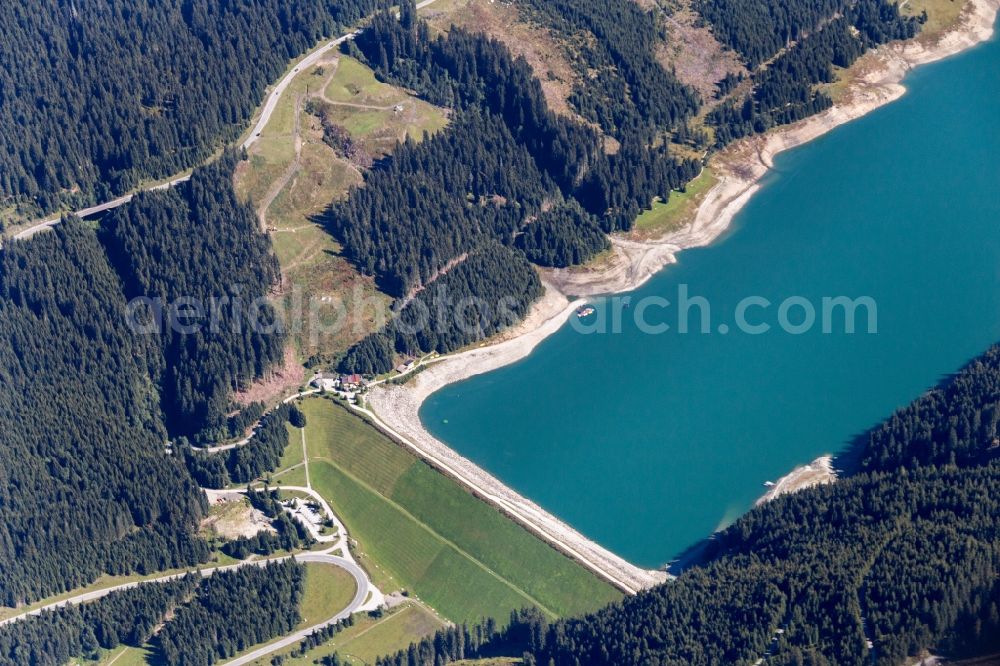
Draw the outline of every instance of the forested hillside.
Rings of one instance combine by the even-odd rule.
[[[288,443],[288,434],[286,427],[292,407],[282,404],[261,417],[248,441],[243,445],[215,453],[194,450],[184,442],[175,447],[178,455],[182,456],[189,471],[202,488],[223,489],[232,482],[245,484],[275,470]]]
[[[584,210],[575,200],[557,205],[542,212],[524,228],[515,240],[515,246],[523,251],[529,260],[541,266],[564,267],[584,263],[596,254],[608,248],[610,243],[600,227],[596,217]]]
[[[528,0],[524,3],[537,14],[543,24],[551,26],[565,38],[575,44],[575,65],[581,77],[569,100],[581,116],[599,125],[604,132],[621,140],[649,142],[660,132],[675,130],[698,112],[700,101],[695,91],[683,85],[656,60],[656,54],[663,37],[659,13],[645,10],[637,2],[596,0]]]
[[[537,212],[546,196],[553,196],[554,184],[541,173],[526,150],[515,142],[503,122],[493,115],[471,111],[456,119],[448,130],[419,143],[409,142],[398,147],[392,157],[366,175],[365,187],[355,190],[350,198],[332,208],[329,218],[332,231],[345,242],[347,254],[363,272],[376,276],[386,293],[403,298],[409,291],[428,282],[454,258],[494,238],[510,241],[526,216]]]
[[[1000,647],[1000,466],[997,425],[1000,420],[1000,348],[993,348],[946,384],[905,407],[868,435],[860,473],[837,482],[783,497],[754,509],[711,540],[711,563],[691,569],[676,580],[585,617],[546,624],[539,613],[521,614],[502,633],[490,628],[450,629],[417,648],[382,662],[387,665],[442,664],[467,656],[528,653],[524,663],[564,665],[689,664],[751,664],[768,654],[768,664],[894,665],[927,649],[950,654]]]
[[[207,666],[253,646],[292,631],[301,618],[300,608],[306,567],[291,560],[263,566],[246,566],[235,570],[216,573],[202,581],[195,599],[179,609],[158,634],[158,648],[164,663],[174,666]]]
[[[416,18],[412,3],[404,3],[400,21],[388,13],[378,13],[366,31],[356,40],[358,48],[380,76],[412,88],[432,102],[450,107],[486,109],[504,120],[516,141],[524,145],[541,170],[550,176],[567,198],[574,197],[599,220],[605,231],[630,229],[638,212],[649,207],[656,196],[666,201],[670,193],[697,175],[701,167],[696,161],[672,156],[666,143],[653,143],[649,123],[625,123],[616,136],[622,145],[614,155],[606,154],[600,134],[591,127],[553,113],[547,106],[540,85],[525,59],[513,57],[505,45],[491,38],[455,28],[447,34],[431,38],[426,24]],[[693,110],[693,92],[670,79],[643,87],[636,80],[634,90],[659,102],[671,123]],[[624,11],[622,16],[638,19],[646,15]],[[669,103],[658,96],[669,93],[676,97]],[[633,27],[642,32],[645,17]],[[628,4],[629,0],[614,0],[613,4]]]
[[[108,650],[124,645],[138,648],[149,645],[153,648],[155,662],[177,666],[207,666],[247,648],[291,631],[301,619],[300,606],[303,593],[305,567],[291,560],[261,566],[249,566],[230,571],[217,572],[205,578],[192,574],[164,583],[146,583],[130,589],[114,592],[96,601],[55,609],[0,628],[0,666],[60,666],[74,659],[100,657],[99,647]]]
[[[52,231],[26,241],[9,242],[0,253],[0,423],[0,604],[14,605],[89,583],[101,573],[146,572],[205,560],[207,547],[192,534],[205,508],[203,496],[178,461],[163,454],[166,436],[146,362],[155,351],[144,336],[135,336],[127,325],[121,280],[114,274],[96,237],[78,221],[67,220]]]
[[[125,297],[154,303],[137,310],[137,316],[154,326],[149,338],[163,353],[152,358],[150,372],[160,387],[160,398],[169,434],[213,442],[231,435],[226,424],[233,392],[262,377],[283,357],[284,335],[282,325],[266,297],[281,274],[268,237],[262,232],[253,207],[238,200],[233,190],[231,176],[237,156],[228,152],[222,159],[194,171],[190,180],[167,190],[140,193],[131,202],[112,211],[103,222],[101,236],[113,265],[122,277]],[[180,316],[196,307],[197,317]]]
[[[198,575],[190,575],[164,583],[151,583],[112,593],[94,602],[67,606],[40,614],[0,628],[0,663],[4,666],[21,666],[25,664],[36,666],[61,666],[78,657],[91,657],[98,654],[98,648],[113,649],[123,644],[138,647],[143,645],[162,622],[167,614],[182,604],[196,589],[200,581]]]
[[[1000,371],[1000,346],[975,360],[944,386],[929,392],[906,407],[897,411],[891,418],[870,433],[870,440],[861,463],[862,470],[893,473],[901,468],[932,465],[970,465],[983,462],[1000,452]]]
[[[104,218],[99,235],[76,220],[66,220],[51,232],[7,244],[0,253],[0,381],[6,389],[0,396],[0,519],[0,600],[9,606],[87,584],[103,573],[149,572],[206,560],[207,545],[193,535],[206,501],[185,467],[186,455],[167,456],[167,435],[196,435],[211,440],[237,434],[260,412],[260,404],[230,418],[232,392],[265,374],[282,356],[284,338],[265,296],[278,278],[278,266],[252,209],[236,200],[230,180],[235,157],[230,154],[210,166],[196,170],[189,182],[169,190],[142,194]],[[275,466],[285,446],[287,408],[271,414],[248,445],[192,468],[206,484],[248,480]],[[191,331],[174,324],[171,305],[192,302],[203,308]],[[137,297],[160,306],[128,310],[127,301]]]
[[[351,348],[341,362],[341,370],[379,375],[392,369],[392,353],[415,355],[428,351],[448,352],[491,336],[514,324],[525,316],[530,306],[542,293],[541,282],[523,254],[498,243],[480,248],[407,303],[396,318],[384,328],[370,335]]]
[[[518,316],[523,316],[531,300],[541,293],[522,252],[539,264],[564,266],[585,261],[608,245],[601,232],[630,228],[637,213],[696,176],[701,166],[695,161],[675,159],[664,142],[653,143],[655,131],[668,131],[697,108],[694,93],[677,82],[642,50],[652,42],[650,16],[625,8],[616,0],[612,13],[578,18],[600,32],[616,20],[641,31],[624,71],[632,93],[608,119],[621,146],[615,155],[606,154],[600,133],[588,125],[554,114],[547,106],[538,80],[524,58],[515,58],[499,41],[458,29],[432,39],[427,24],[417,18],[414,2],[403,2],[399,19],[389,12],[379,13],[352,46],[373,66],[380,77],[411,88],[434,103],[456,109],[456,117],[446,130],[418,144],[406,143],[367,173],[365,185],[328,210],[326,221],[355,265],[403,303],[417,290],[441,282],[455,295],[450,301],[424,293],[401,311],[404,321],[425,304],[438,308],[434,331],[401,333],[398,323],[360,342],[342,359],[341,369],[377,373],[393,367],[393,352],[450,351],[498,331],[512,321],[494,316],[501,299],[516,301]],[[494,315],[477,310],[478,323],[461,332],[455,323],[457,298],[475,297],[488,301]],[[658,108],[648,121],[638,121],[643,104]],[[601,56],[608,65],[613,55]]]
[[[733,49],[743,57],[752,70],[785,49],[821,30],[832,19],[842,15],[853,16],[852,21],[860,23],[858,27],[878,44],[898,37],[891,34],[880,35],[864,27],[882,23],[908,23],[907,19],[900,19],[895,5],[879,0],[797,0],[790,2],[779,0],[696,0],[695,7],[710,24],[717,39]]]
[[[920,20],[901,16],[897,4],[882,0],[802,0],[791,3],[768,0],[740,0],[736,1],[700,0],[697,6],[719,40],[737,51],[752,71],[753,90],[748,96],[728,100],[710,113],[707,121],[716,128],[716,146],[723,146],[735,139],[802,119],[830,107],[833,102],[829,96],[816,89],[816,84],[833,82],[835,67],[848,67],[867,50],[887,41],[912,38],[919,31]]]
[[[390,4],[381,0],[242,0],[220,3],[203,0],[98,0],[79,2],[45,0],[32,3],[7,2],[0,7],[0,25],[4,25],[4,38],[0,43],[0,145],[0,208],[12,202],[24,205],[27,213],[51,210],[63,202],[77,205],[105,199],[134,187],[140,179],[166,176],[205,159],[220,142],[234,140],[260,102],[266,86],[278,78],[288,62],[325,36],[331,36],[376,9]]]

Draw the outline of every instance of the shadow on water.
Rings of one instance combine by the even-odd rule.
[[[833,457],[838,480],[854,477],[865,472],[863,463],[872,435],[902,409],[933,392],[946,390],[963,372],[982,358],[981,353],[964,363],[959,370],[941,375],[934,384],[906,405],[901,406],[895,411],[884,419],[848,438],[842,450]],[[732,527],[727,526],[698,541],[680,552],[677,556],[661,568],[670,575],[677,576],[691,568],[706,566],[726,553],[720,536]],[[752,506],[743,516],[759,509]],[[822,493],[822,486],[811,490]]]
[[[834,456],[836,470],[838,479],[849,478],[865,472],[863,462],[872,434],[888,422],[894,416],[909,405],[933,392],[944,390],[953,383],[962,372],[980,359],[980,354],[963,364],[958,371],[944,374],[940,376],[937,382],[907,404],[900,407],[884,419],[861,431],[848,439],[843,450]]]
[[[690,546],[680,553],[677,557],[666,564],[663,569],[670,575],[677,576],[690,568],[704,566],[712,562],[720,554],[721,545],[718,539],[718,531]]]

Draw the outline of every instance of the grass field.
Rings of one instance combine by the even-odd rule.
[[[377,158],[390,152],[407,134],[419,140],[425,131],[435,132],[447,124],[447,112],[409,95],[406,91],[377,81],[370,69],[354,59],[331,53],[316,66],[303,69],[289,85],[257,142],[249,151],[249,160],[239,165],[234,179],[238,194],[257,208],[266,226],[282,267],[284,311],[290,313],[297,359],[329,360],[376,327],[375,309],[385,307],[390,299],[379,292],[371,278],[360,275],[342,255],[339,245],[317,220],[325,208],[362,182],[362,168],[341,156],[323,141],[323,130],[318,117],[305,110],[309,102],[332,104],[333,115],[370,156]]]
[[[358,544],[356,553],[384,591],[406,588],[452,621],[475,620],[487,614],[502,620],[515,608],[536,604],[551,616],[584,613],[621,597],[620,593],[407,452],[341,406],[322,398],[309,398],[302,403],[308,422],[306,433],[312,485],[331,503]]]
[[[156,655],[153,649],[147,646],[139,647],[121,646],[113,650],[107,651],[96,661],[96,666],[147,666],[156,662]],[[85,661],[80,660],[71,662],[72,664],[79,663],[90,663]]]
[[[338,70],[323,92],[329,100],[336,102],[345,102],[378,106],[384,106],[394,104],[399,101],[405,96],[403,92],[393,86],[379,82],[376,78],[373,71],[354,58],[342,57],[338,65]]]
[[[341,56],[337,64],[336,70],[323,92],[322,99],[330,104],[333,119],[348,130],[354,139],[359,141],[369,154],[376,157],[384,155],[391,151],[396,142],[404,140],[408,136],[419,140],[424,132],[433,133],[445,127],[448,119],[444,111],[409,94],[403,89],[378,81],[371,69],[353,58]]]
[[[449,619],[471,621],[484,615],[503,618],[513,608],[543,604],[489,571],[483,564],[446,541],[403,509],[328,462],[320,461],[310,465],[314,487],[332,502],[335,511],[340,513],[352,538],[359,541],[355,553],[380,587],[390,590],[405,588]]]
[[[359,628],[351,627],[352,631],[334,639],[331,647],[353,663],[371,664],[378,657],[407,647],[417,637],[426,636],[443,627],[444,623],[434,614],[417,603],[408,602],[403,606],[399,607],[390,615],[364,623]]]
[[[445,622],[416,600],[407,600],[376,619],[366,614],[355,614],[353,625],[340,632],[331,640],[310,650],[305,655],[294,657],[290,651],[283,654],[285,666],[311,666],[324,657],[337,652],[345,663],[362,665],[375,663],[376,658],[406,648],[412,643],[444,626]],[[272,654],[255,664],[263,666],[271,663]]]
[[[918,39],[925,40],[936,40],[942,32],[954,26],[958,20],[966,3],[961,0],[906,0],[898,3],[901,7],[900,12],[905,15],[914,16],[919,16],[922,11],[927,11],[928,19],[923,26]]]
[[[286,430],[288,433],[288,443],[276,469],[276,473],[284,471],[302,464],[304,460],[303,455],[302,438],[302,431],[286,423]]]
[[[302,442],[302,431],[286,423],[289,440],[282,457],[274,472],[270,475],[273,485],[298,486],[307,486],[305,473]]]
[[[357,590],[353,577],[343,569],[331,564],[309,562],[305,564],[306,570],[305,589],[300,608],[302,619],[297,628],[301,629],[327,620],[348,606]]]
[[[301,487],[306,485],[305,467],[298,467],[271,475],[272,485],[279,488],[282,486],[297,486]]]
[[[659,236],[681,227],[690,221],[707,193],[719,180],[709,168],[705,168],[700,175],[689,183],[684,191],[671,192],[667,202],[655,202],[650,210],[645,211],[636,218],[634,232],[637,236],[652,237]]]

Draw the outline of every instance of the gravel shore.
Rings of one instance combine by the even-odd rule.
[[[503,483],[432,436],[419,420],[419,407],[430,394],[448,384],[510,364],[527,356],[540,341],[560,328],[581,301],[571,302],[566,293],[582,297],[635,289],[668,264],[673,263],[680,250],[707,245],[719,236],[759,187],[759,181],[772,165],[775,154],[802,144],[902,96],[906,90],[900,80],[914,67],[952,55],[990,38],[1000,0],[970,0],[958,25],[933,42],[918,40],[879,47],[866,61],[866,73],[859,75],[842,103],[818,115],[764,135],[739,142],[712,158],[711,164],[720,181],[709,191],[689,226],[650,242],[613,237],[613,256],[597,270],[557,270],[544,272],[545,293],[526,319],[492,344],[440,358],[403,386],[377,386],[367,396],[377,424],[428,462],[454,478],[543,539],[621,589],[631,593],[667,579],[664,572],[642,570],[603,548]],[[832,482],[832,474],[816,473],[828,468],[821,458],[781,479],[781,490],[795,490],[806,477],[816,482]]]

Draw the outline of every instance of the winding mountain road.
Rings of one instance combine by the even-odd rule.
[[[270,120],[283,93],[302,69],[307,68],[321,60],[325,55],[345,42],[354,39],[361,33],[363,29],[357,29],[328,42],[309,53],[279,80],[267,95],[257,120],[246,139],[240,145],[242,149],[249,149],[260,137],[261,133]],[[135,196],[133,192],[98,205],[87,207],[71,213],[79,217],[86,217],[118,207],[130,201]],[[58,225],[63,213],[41,220],[13,235],[14,239],[27,239],[39,231]],[[186,173],[175,177],[167,182],[145,188],[138,191],[150,191],[166,189],[189,179],[191,175]],[[429,5],[435,0],[423,0],[417,4],[417,10]]]
[[[340,557],[322,553],[308,553],[295,557],[300,562],[315,562],[333,564],[344,569],[354,577],[357,587],[355,595],[349,605],[331,618],[284,636],[279,640],[267,644],[240,657],[224,663],[224,666],[240,666],[254,661],[274,652],[290,647],[299,642],[315,631],[342,620],[354,613],[365,608],[365,602],[369,594],[373,589],[365,573],[355,562]]]
[[[68,605],[95,601],[117,591],[133,588],[139,585],[160,583],[176,579],[197,571],[203,576],[212,576],[215,572],[232,570],[245,566],[264,566],[293,558],[300,563],[318,563],[334,565],[348,572],[355,581],[356,591],[350,603],[334,615],[320,622],[286,635],[226,663],[225,666],[237,666],[250,663],[274,652],[293,646],[313,632],[335,623],[357,612],[376,609],[385,603],[385,598],[380,590],[372,584],[367,574],[352,557],[348,545],[346,528],[323,497],[310,487],[289,486],[283,489],[308,494],[320,504],[337,529],[336,534],[328,536],[320,535],[315,525],[308,522],[304,523],[316,539],[328,545],[324,550],[242,562],[230,565],[204,569],[196,569],[145,580],[126,583],[80,594],[19,614],[0,622],[1,626]],[[245,490],[206,491],[211,501],[217,495],[244,494]]]
[[[250,663],[272,653],[292,646],[312,633],[335,623],[357,612],[375,609],[384,603],[384,596],[371,582],[367,574],[351,557],[345,543],[346,535],[341,525],[340,536],[334,545],[321,552],[307,552],[273,558],[250,561],[213,568],[187,571],[142,581],[131,582],[73,596],[12,617],[0,622],[2,626],[64,606],[95,601],[117,591],[133,588],[139,585],[161,583],[176,579],[197,571],[203,576],[210,576],[216,572],[232,570],[245,566],[264,566],[293,558],[300,563],[321,563],[336,566],[348,572],[355,581],[356,591],[350,603],[334,615],[322,621],[291,633],[230,661],[224,662],[225,666],[238,666]],[[331,554],[338,548],[347,553],[347,557]],[[312,493],[311,489],[297,488],[304,491]],[[324,509],[329,506],[323,500]]]
[[[191,450],[211,453],[217,453],[246,445],[252,440],[260,423],[260,419],[252,428],[250,436],[236,442],[226,444],[203,447],[191,446]],[[299,398],[318,393],[321,389],[308,389],[288,396],[282,400],[282,404],[287,404]],[[268,410],[261,418],[270,412],[272,410]]]
[[[166,582],[197,572],[206,577],[218,572],[233,570],[246,566],[262,566],[294,558],[299,562],[316,562],[330,564],[343,568],[355,579],[358,589],[354,599],[337,617],[303,631],[307,632],[333,622],[354,612],[364,609],[366,599],[376,588],[372,585],[363,569],[352,560],[339,556],[330,554],[329,549],[321,552],[309,552],[244,562],[212,568],[196,569],[146,580],[131,582],[76,595],[0,621],[0,626],[13,623],[49,610],[98,600],[114,592],[130,589],[142,585]],[[268,651],[280,648],[271,645]]]
[[[324,550],[241,562],[235,564],[202,569],[193,568],[183,572],[121,584],[72,596],[8,618],[0,622],[1,626],[65,606],[96,601],[114,592],[133,588],[140,585],[166,582],[197,572],[206,577],[220,571],[232,570],[245,566],[263,566],[293,558],[300,563],[322,563],[340,567],[351,575],[356,585],[355,595],[349,604],[330,618],[281,637],[254,650],[225,663],[225,666],[237,666],[250,663],[274,652],[293,646],[313,632],[335,623],[357,612],[373,610],[385,604],[385,596],[370,580],[367,574],[353,558],[347,541],[348,537],[346,528],[324,497],[310,487],[286,486],[282,490],[305,493],[320,504],[324,513],[333,522],[336,532],[329,535],[321,534],[318,527],[308,520],[300,520],[316,540],[326,546]],[[230,490],[205,490],[210,502],[227,495],[241,495],[247,493],[246,489]],[[287,397],[285,403],[316,391],[310,390]],[[304,459],[308,459],[304,449]]]

